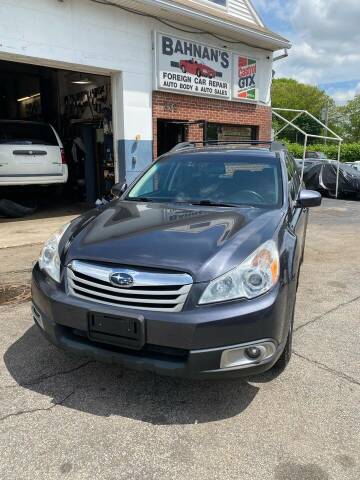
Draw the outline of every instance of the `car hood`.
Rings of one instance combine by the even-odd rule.
[[[67,264],[74,259],[112,263],[116,265],[146,267],[157,269],[166,269],[190,273],[196,282],[208,281],[235,267],[262,243],[273,237],[282,215],[281,210],[267,210],[253,207],[231,208],[184,206],[126,201],[117,200],[113,202],[90,220],[85,214],[83,224],[80,217],[76,223],[77,230],[62,258],[63,263]]]

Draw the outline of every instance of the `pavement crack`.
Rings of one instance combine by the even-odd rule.
[[[11,417],[15,417],[20,416],[26,414],[30,414],[38,412],[45,411],[43,412],[49,411],[58,406],[62,405],[74,394],[76,390],[74,390],[58,402],[55,402],[51,405],[49,407],[32,409],[26,410],[20,410],[20,411],[8,414],[2,417],[0,417],[0,422],[4,421],[9,418]]]
[[[13,249],[18,248],[29,247],[39,245],[41,245],[45,242],[41,241],[39,242],[35,242],[22,244],[8,245],[0,247],[0,250]]]
[[[53,378],[57,376],[70,374],[83,368],[92,363],[94,363],[94,361],[90,360],[68,370],[56,372],[48,375],[40,376],[40,377],[29,382],[23,383],[19,385],[25,387],[34,385],[48,379]]]
[[[359,300],[360,300],[360,296],[358,296],[351,299],[346,302],[339,303],[338,305],[332,308],[324,313],[321,314],[294,329],[294,333],[295,333],[301,329],[320,320],[329,314],[330,314],[350,304]]]
[[[79,370],[83,368],[92,363],[96,363],[92,360],[90,360],[68,370],[65,370],[46,375],[41,376],[30,381],[13,385],[10,385],[3,387],[4,389],[9,388],[25,387],[29,387],[37,384],[42,382],[42,381],[50,379],[58,376],[70,374]]]
[[[350,383],[360,386],[360,381],[359,381],[352,377],[340,371],[334,369],[322,363],[304,356],[293,350],[293,354],[302,359],[309,362],[326,371],[333,374],[338,377],[343,379],[349,382]]]

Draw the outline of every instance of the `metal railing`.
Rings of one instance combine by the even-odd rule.
[[[337,168],[336,181],[336,191],[335,196],[338,197],[339,173],[341,154],[341,148],[343,140],[342,138],[326,125],[306,110],[291,109],[285,108],[273,108],[271,113],[286,124],[276,132],[274,134],[274,138],[275,138],[288,127],[292,127],[299,132],[304,135],[304,144],[302,162],[301,181],[303,180],[305,160],[306,158],[306,151],[309,138],[316,138],[338,142]],[[308,133],[301,128],[295,123],[303,114],[310,118],[324,128],[331,136],[323,135],[317,135]],[[290,120],[283,116],[278,112],[286,112],[295,113],[295,116]]]

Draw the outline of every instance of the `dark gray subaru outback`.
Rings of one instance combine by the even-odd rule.
[[[33,271],[32,284],[33,318],[50,342],[67,351],[105,361],[168,375],[195,377],[209,377],[245,375],[262,372],[271,368],[283,369],[290,359],[294,310],[300,267],[302,263],[309,207],[321,204],[319,193],[304,190],[295,163],[285,149],[219,145],[183,145],[159,158],[130,187],[117,185],[114,190],[118,197],[103,208],[90,211],[70,223],[47,241]]]

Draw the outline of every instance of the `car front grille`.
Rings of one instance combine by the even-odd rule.
[[[132,309],[172,312],[181,312],[193,282],[190,275],[183,273],[156,272],[147,270],[105,266],[82,261],[74,260],[67,267],[67,285],[70,294],[85,299],[104,304]],[[129,287],[117,286],[110,282],[110,277],[115,273],[124,273],[132,277],[134,283]]]

